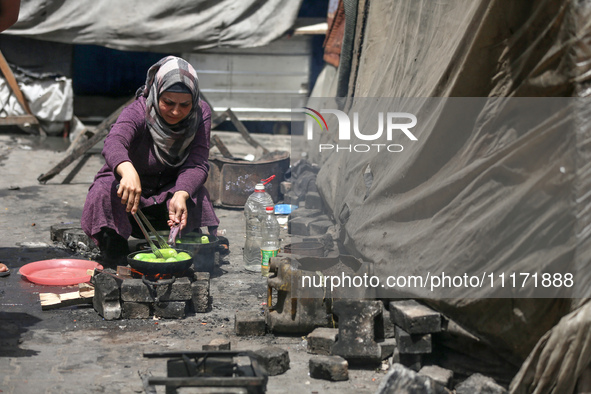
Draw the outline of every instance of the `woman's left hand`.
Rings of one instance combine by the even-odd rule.
[[[171,227],[175,225],[180,224],[180,228],[181,230],[186,226],[187,222],[187,218],[188,214],[186,201],[191,196],[185,191],[176,191],[169,203],[169,216],[168,225]]]

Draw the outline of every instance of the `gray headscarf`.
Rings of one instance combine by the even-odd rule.
[[[188,148],[195,136],[200,121],[198,117],[199,95],[199,90],[197,73],[189,63],[179,57],[168,56],[151,66],[147,74],[146,84],[139,89],[136,95],[146,97],[146,121],[154,142],[156,155],[159,161],[168,166],[177,167],[183,164],[189,153]],[[166,123],[159,113],[158,101],[161,94],[173,85],[180,82],[185,85],[190,91],[192,95],[192,108],[190,114],[178,124],[172,126]]]

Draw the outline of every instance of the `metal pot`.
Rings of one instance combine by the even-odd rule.
[[[200,272],[208,272],[213,275],[215,264],[215,252],[219,250],[220,243],[218,237],[210,235],[206,235],[209,241],[207,244],[184,242],[178,245],[193,252],[193,258],[195,271]],[[197,235],[202,236],[205,234],[199,234]]]
[[[133,259],[138,253],[144,253],[149,252],[144,250],[133,252],[127,256],[127,260],[130,267],[144,274],[149,275],[162,274],[179,276],[184,274],[187,269],[192,266],[194,254],[193,252],[181,249],[174,249],[180,252],[187,252],[191,257],[190,259],[176,262],[148,262]]]

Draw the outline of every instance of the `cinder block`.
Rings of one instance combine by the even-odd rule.
[[[122,301],[127,302],[136,302],[140,303],[155,302],[154,291],[149,288],[141,279],[127,279],[122,282],[121,287],[121,297]]]
[[[430,365],[422,367],[419,371],[419,375],[427,376],[436,382],[447,388],[451,388],[453,376],[454,375],[453,371],[441,367],[436,365]]]
[[[396,339],[394,338],[386,338],[383,342],[379,342],[378,345],[380,346],[381,352],[381,359],[384,360],[392,356],[396,347]]]
[[[120,290],[118,281],[110,275],[103,273],[98,273],[92,277],[92,282],[95,288],[95,293],[94,297],[97,298],[97,297],[102,301],[119,301],[120,297]]]
[[[319,193],[315,191],[313,192],[312,193],[311,191],[306,194],[305,199],[305,209],[322,210],[323,208],[323,202],[321,197]]]
[[[289,220],[288,225],[289,230],[290,234],[295,235],[300,235],[305,236],[309,235],[309,227],[310,223],[317,221],[317,218],[311,217],[313,218],[307,217],[300,217],[293,219]]]
[[[298,206],[299,204],[299,199],[297,195],[292,191],[288,191],[290,192],[284,194],[283,201],[286,204],[290,204]]]
[[[207,344],[202,346],[202,350],[205,351],[227,351],[231,350],[231,343],[229,339],[223,338],[214,338]]]
[[[197,313],[204,313],[208,311],[210,306],[210,274],[207,272],[196,272],[194,276],[195,281],[191,283],[192,295],[192,302],[193,310]]]
[[[499,394],[506,394],[507,390],[502,387],[495,382],[492,378],[477,373],[472,375],[467,379],[455,387],[456,394],[469,394],[476,393]]]
[[[291,220],[296,218],[305,217],[311,217],[316,218],[322,215],[322,212],[319,210],[312,210],[300,207],[300,208],[293,210],[289,216],[290,221]]]
[[[398,363],[416,372],[420,370],[422,366],[422,354],[401,354],[398,348],[395,348],[392,357],[392,363]]]
[[[288,351],[278,347],[271,346],[253,351],[259,364],[266,370],[269,376],[274,376],[285,373],[290,367],[290,360]]]
[[[63,242],[64,240],[63,236],[65,230],[80,229],[81,231],[80,224],[78,223],[72,223],[68,224],[60,223],[61,224],[56,224],[51,226],[50,229],[50,239],[55,242]]]
[[[157,296],[160,301],[187,301],[192,299],[193,294],[190,279],[186,277],[182,277],[176,279],[172,284],[156,286],[156,292]]]
[[[384,308],[383,313],[383,318],[382,322],[383,324],[383,328],[384,338],[394,338],[395,336],[395,332],[394,325],[391,319],[391,315],[390,311]]]
[[[309,370],[311,378],[333,381],[343,381],[348,380],[348,362],[343,358],[339,356],[312,356],[309,361]]]
[[[397,346],[401,354],[426,354],[432,352],[432,345],[431,334],[410,334],[405,331],[396,325],[395,330]]]
[[[442,386],[432,380],[428,377],[417,374],[416,372],[407,368],[400,364],[393,364],[391,368],[380,384],[377,393],[380,394],[417,393],[426,394],[449,394],[449,391]]]
[[[375,319],[381,316],[383,305],[381,301],[367,300],[339,300],[334,302],[333,307],[333,313],[338,316],[339,326],[338,338],[332,349],[332,354],[341,356],[346,359],[349,363],[361,363],[365,365],[369,363],[377,363],[381,362],[381,349],[375,341]]]
[[[95,292],[95,296],[93,299],[93,306],[96,311],[100,315],[106,320],[115,320],[120,318],[121,314],[121,306],[119,300],[113,301],[108,301],[102,300],[97,297]]]
[[[307,337],[307,352],[309,353],[323,355],[330,355],[332,348],[336,342],[338,334],[338,329],[321,327],[313,330]]]
[[[129,302],[122,302],[122,313],[121,317],[124,319],[146,319],[150,317],[150,308],[149,304],[145,303]]]
[[[68,229],[64,230],[63,235],[63,243],[69,248],[74,250],[78,250],[87,251],[96,247],[94,242],[82,229],[78,228]]]
[[[309,235],[324,235],[333,224],[332,221],[328,220],[322,220],[314,222],[313,222],[309,224]]]
[[[419,334],[436,333],[441,331],[441,314],[414,300],[397,301],[390,302],[389,309],[392,322],[410,334]]]
[[[266,330],[265,317],[257,312],[255,311],[240,311],[235,313],[235,331],[236,335],[241,336],[265,336]]]
[[[186,302],[182,301],[173,301],[169,302],[162,302],[154,303],[154,316],[161,318],[176,319],[184,318],[186,313]]]

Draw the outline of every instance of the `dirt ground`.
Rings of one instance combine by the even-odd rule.
[[[141,377],[166,376],[165,360],[143,358],[143,352],[174,351],[198,351],[213,338],[222,337],[230,339],[233,350],[256,349],[271,345],[277,345],[289,351],[290,368],[286,373],[268,378],[267,393],[374,393],[386,372],[379,370],[350,370],[348,382],[332,382],[310,378],[308,371],[309,358],[304,337],[268,335],[261,337],[239,337],[234,334],[234,316],[237,310],[245,310],[262,313],[266,299],[266,280],[259,275],[245,271],[242,264],[242,248],[244,241],[243,211],[236,209],[216,209],[223,229],[230,243],[230,254],[220,261],[211,280],[212,309],[209,313],[190,315],[182,320],[122,320],[106,321],[91,307],[74,307],[42,311],[39,300],[39,292],[74,292],[78,287],[60,287],[36,285],[20,277],[19,268],[33,261],[66,257],[85,258],[50,241],[50,226],[61,223],[79,223],[86,192],[103,161],[96,146],[82,166],[74,163],[44,185],[37,183],[37,177],[50,169],[63,158],[69,142],[58,137],[44,138],[17,133],[4,133],[0,132],[0,261],[8,265],[12,275],[0,279],[0,393],[88,393],[101,392],[140,393],[145,391]],[[267,144],[273,144],[271,136],[267,136]],[[161,385],[156,392],[165,392]]]

